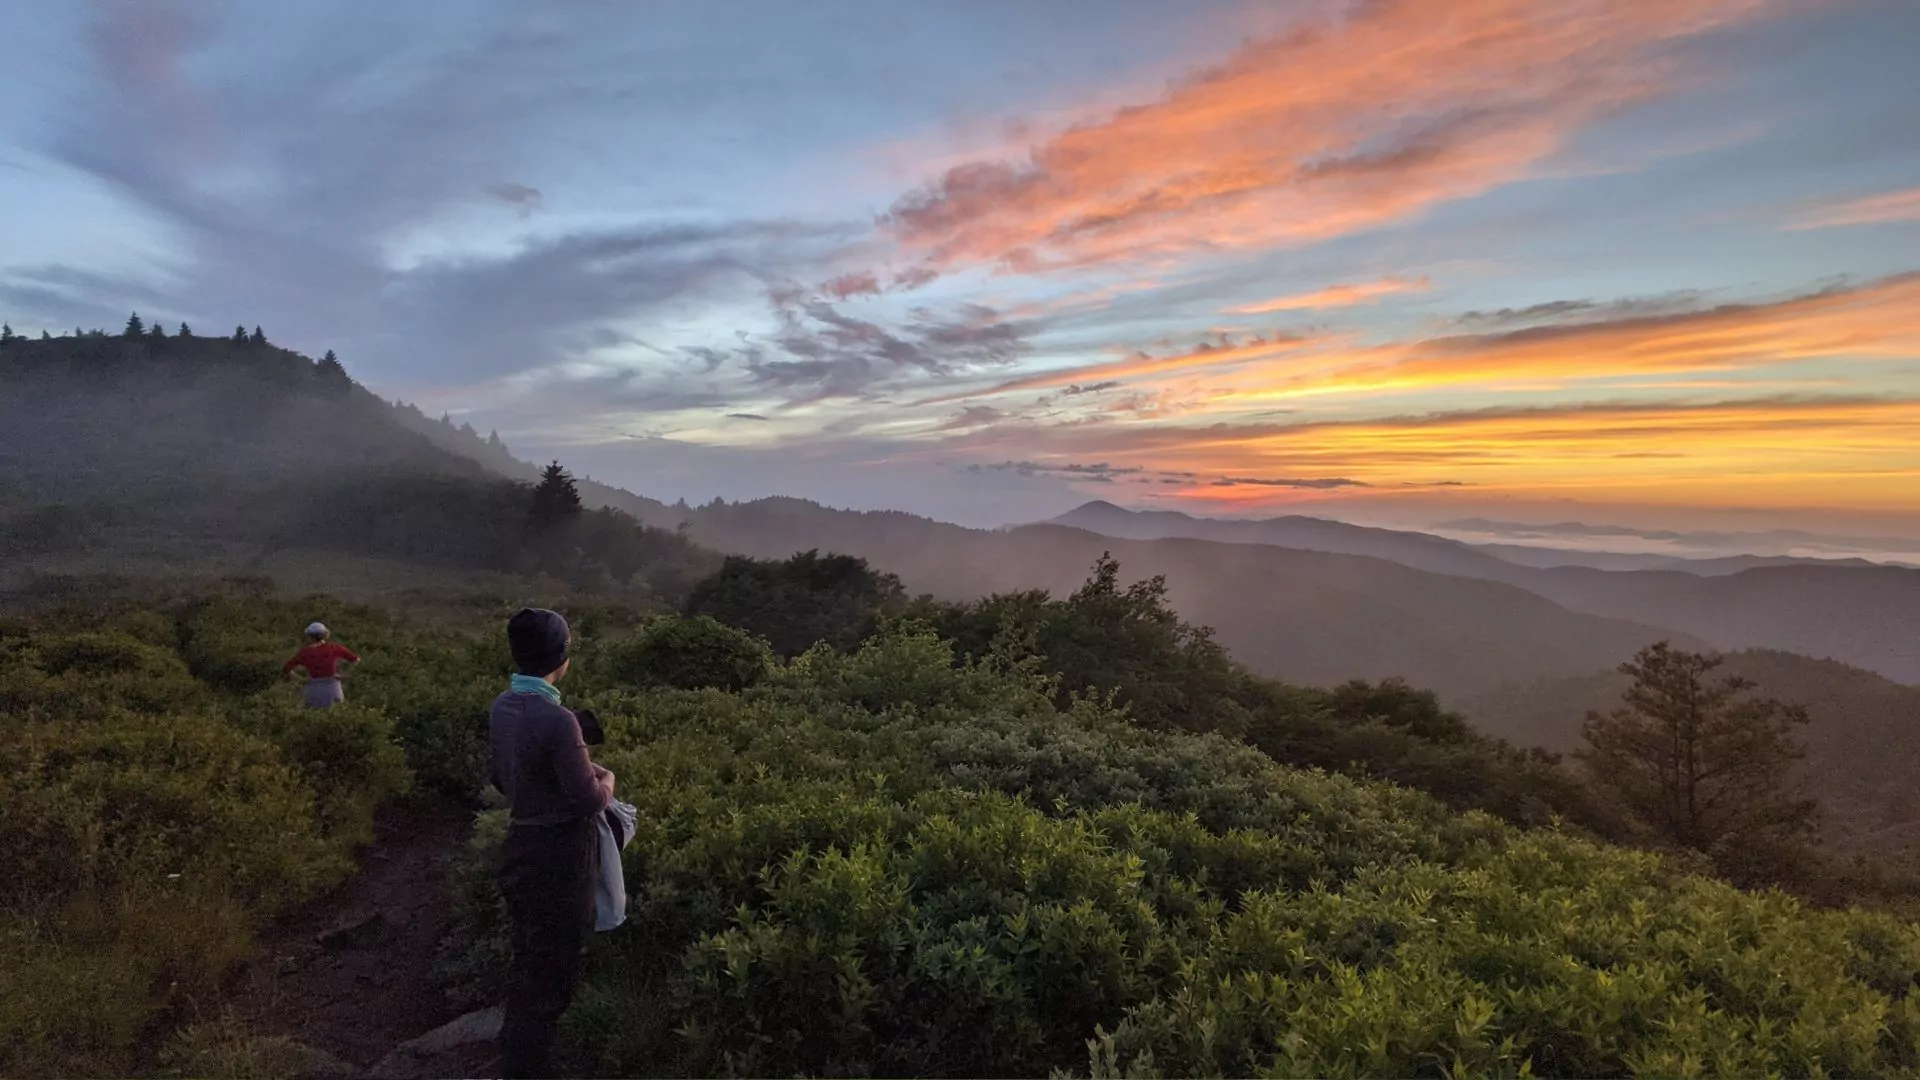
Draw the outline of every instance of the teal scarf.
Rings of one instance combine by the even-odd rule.
[[[557,688],[542,678],[516,673],[511,676],[509,692],[525,694],[540,694],[558,705],[561,701],[561,693]]]

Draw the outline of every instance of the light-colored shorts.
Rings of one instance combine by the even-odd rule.
[[[335,677],[310,679],[305,685],[304,700],[306,707],[310,709],[324,709],[344,701],[344,694],[341,680]]]

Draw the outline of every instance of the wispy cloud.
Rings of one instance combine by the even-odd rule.
[[[1218,342],[1203,342],[1191,349],[1159,355],[1140,352],[1123,359],[1024,376],[987,387],[958,391],[927,399],[920,404],[935,404],[1038,388],[1062,387],[1087,393],[1085,380],[1097,380],[1091,384],[1097,388],[1113,387],[1126,378],[1164,374],[1199,368],[1213,369],[1265,360],[1305,348],[1319,339],[1281,335],[1254,335],[1241,340],[1223,334]]]
[[[1861,197],[1824,206],[1809,212],[1787,226],[1790,230],[1805,230],[1864,225],[1920,221],[1920,186],[1909,189]]]
[[[727,348],[691,347],[687,354],[712,370],[729,363],[738,367],[761,389],[781,394],[792,404],[862,396],[903,375],[948,377],[965,372],[1003,367],[1026,354],[1032,323],[1004,319],[995,309],[970,303],[947,315],[918,307],[904,323],[889,323],[850,316],[828,300],[775,291],[770,298],[779,329],[765,338],[744,334],[741,344]]]
[[[1386,277],[1375,281],[1353,284],[1339,284],[1304,293],[1291,294],[1260,302],[1228,308],[1227,312],[1233,314],[1261,314],[1285,311],[1327,309],[1373,303],[1388,296],[1426,292],[1430,287],[1430,279],[1424,275],[1417,278]]]
[[[1676,79],[1662,51],[1669,43],[1751,18],[1770,6],[1765,0],[1630,0],[1573,6],[1522,0],[1477,0],[1439,5],[1426,0],[1373,0],[1349,5],[1346,17],[1252,43],[1154,101],[1078,126],[1034,146],[1025,161],[982,160],[954,167],[894,205],[886,220],[901,243],[934,266],[989,264],[1024,272],[1151,257],[1199,248],[1242,248],[1322,240],[1408,218],[1437,203],[1473,196],[1522,177],[1595,119],[1667,91]]]
[[[1454,321],[1464,327],[1504,328],[1534,324],[1589,322],[1686,312],[1702,308],[1706,295],[1702,290],[1680,290],[1659,295],[1608,300],[1587,299],[1550,301],[1518,308],[1509,307],[1491,310],[1469,310],[1455,317]]]
[[[1095,456],[1114,465],[1192,472],[1203,478],[1275,477],[1334,478],[1390,489],[1410,478],[1438,476],[1512,496],[1725,504],[1729,498],[1779,503],[1792,493],[1820,489],[1827,504],[1889,509],[1907,506],[1920,475],[1920,398],[1766,397],[1692,403],[1681,401],[1587,403],[1561,406],[1462,410],[1361,419],[1191,426],[1068,426],[1037,432],[1028,444],[1060,457]],[[1253,502],[1281,496],[1256,484],[1219,485],[1203,480],[1184,485],[1195,497]]]
[[[1210,486],[1219,487],[1253,486],[1316,490],[1330,490],[1346,488],[1363,488],[1371,486],[1365,482],[1342,477],[1322,478],[1268,478],[1246,477],[1223,477],[1210,482]]]

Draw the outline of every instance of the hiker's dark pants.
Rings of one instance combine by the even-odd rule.
[[[542,1077],[548,1074],[548,1057],[559,1018],[569,1005],[581,973],[583,944],[593,921],[593,881],[597,836],[592,817],[558,825],[513,825],[509,828],[499,880],[511,920],[511,976],[500,1039],[501,1067],[506,1078]]]

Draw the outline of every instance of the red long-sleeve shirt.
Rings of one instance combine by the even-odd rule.
[[[338,665],[341,661],[358,662],[360,657],[345,647],[332,642],[321,642],[305,646],[282,667],[285,672],[291,672],[297,667],[304,667],[310,679],[336,678]]]

